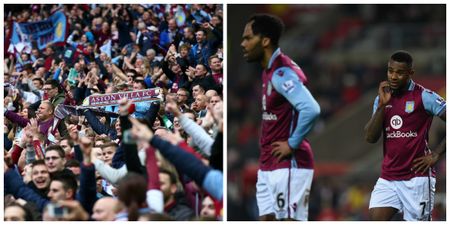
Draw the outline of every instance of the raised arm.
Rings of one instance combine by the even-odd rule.
[[[199,125],[187,117],[182,114],[179,109],[175,102],[167,102],[166,105],[166,111],[173,113],[173,115],[179,118],[180,125],[182,126],[185,132],[191,136],[193,141],[195,145],[199,147],[201,151],[205,153],[208,156],[212,155],[211,154],[211,148],[214,142],[214,139],[210,137],[208,133]]]
[[[99,134],[105,134],[110,136],[113,140],[117,138],[117,131],[116,133],[115,129],[109,128],[100,122],[100,121],[90,109],[86,109],[88,110],[84,110],[83,113],[85,116],[88,122],[96,133]]]
[[[163,194],[160,189],[159,174],[159,170],[157,165],[157,161],[154,148],[150,146],[146,150],[146,160],[147,182],[147,198],[146,198],[148,206],[153,210],[159,213],[163,212],[164,205]]]
[[[97,199],[96,192],[96,187],[95,168],[92,162],[91,153],[93,144],[91,140],[87,137],[83,137],[79,139],[79,144],[81,149],[83,153],[83,161],[80,166],[81,170],[80,176],[80,180],[79,195],[78,199],[85,210],[91,215],[93,206]]]
[[[114,64],[109,65],[112,67],[113,71],[113,75],[117,75],[121,80],[126,81],[127,81],[128,77],[127,79],[127,76]]]
[[[29,121],[28,119],[22,117],[16,113],[11,111],[9,111],[7,110],[4,114],[4,116],[12,122],[20,126],[21,127],[26,127]]]
[[[30,187],[26,186],[17,170],[12,168],[6,170],[5,169],[4,178],[5,190],[5,194],[9,193],[13,195],[16,199],[21,198],[27,201],[33,202],[39,209],[41,213],[45,207],[50,201],[42,197],[32,189]]]
[[[133,128],[133,133],[138,139],[150,141],[150,143],[153,147],[158,148],[161,154],[175,166],[177,170],[181,171],[193,180],[215,198],[221,200],[223,197],[223,174],[219,171],[205,165],[201,161],[191,154],[186,152],[179,147],[167,142],[156,136],[153,136],[153,132],[145,125],[140,123],[136,120],[132,118]]]

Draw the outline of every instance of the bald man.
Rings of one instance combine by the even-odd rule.
[[[100,199],[94,204],[92,218],[97,221],[114,221],[115,219],[116,214],[115,209],[118,202],[117,200],[112,198],[113,197],[105,197]]]
[[[207,111],[206,112],[206,107],[208,103],[207,101],[207,97],[203,94],[200,94],[196,96],[194,100],[195,100],[192,105],[192,110],[193,110],[197,113],[198,117],[203,117],[205,116]]]
[[[212,89],[211,89],[207,91],[206,91],[205,95],[207,98],[209,102],[209,99],[213,96],[217,96],[218,94],[216,90]]]

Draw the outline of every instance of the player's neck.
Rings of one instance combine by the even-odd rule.
[[[407,90],[408,92],[409,87],[411,84],[411,79],[407,81],[405,85],[405,86],[402,87],[396,90],[393,90],[392,94],[396,95],[400,95],[406,92]]]
[[[394,95],[398,95],[397,96],[402,94],[406,92],[406,90],[407,92],[411,84],[411,80],[407,80],[409,81],[405,83],[407,84],[402,87],[398,89],[392,91],[393,96]]]
[[[272,57],[272,56],[275,51],[275,49],[269,48],[265,49],[264,50],[264,55],[261,61],[261,65],[263,69],[268,69],[268,67],[270,60]]]

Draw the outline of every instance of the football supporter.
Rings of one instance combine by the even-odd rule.
[[[199,218],[202,202],[211,185],[197,185],[184,174],[191,174],[197,167],[184,167],[178,170],[159,153],[172,146],[164,145],[157,149],[146,140],[138,141],[131,131],[133,125],[130,121],[136,118],[163,139],[183,133],[179,140],[181,148],[199,160],[193,162],[203,168],[210,158],[201,154],[202,142],[193,142],[190,135],[174,124],[174,115],[165,109],[166,102],[179,99],[185,111],[193,107],[191,86],[197,79],[188,80],[188,66],[201,68],[201,79],[212,81],[219,70],[216,64],[213,71],[207,61],[210,55],[222,55],[219,48],[222,44],[222,27],[218,18],[222,18],[222,4],[75,4],[70,5],[52,4],[33,4],[29,5],[8,5],[5,9],[5,111],[5,194],[25,200],[25,204],[35,205],[31,218],[35,220],[97,220],[101,221],[151,219],[186,220]],[[185,205],[190,216],[178,217],[163,210],[165,204],[159,178],[159,169],[172,171],[175,178],[179,181],[176,198],[171,199],[169,205]],[[63,33],[62,41],[48,40],[44,46],[39,41],[45,41],[40,32],[33,36],[17,44],[15,35],[26,35],[13,27],[26,26],[31,29],[45,29],[39,25],[51,20],[55,14],[65,18],[66,23],[58,23],[47,32]],[[100,99],[108,99],[126,92],[143,93],[153,92],[152,98],[147,101],[130,101],[125,105],[105,103],[101,106],[92,105],[88,98],[94,96]],[[213,160],[222,162],[222,155],[212,149],[214,139],[222,139],[222,135],[217,135],[219,127],[217,118],[211,126],[214,132],[202,132],[203,127],[196,127],[196,139],[208,140],[209,151],[215,153]],[[7,210],[9,220],[29,219],[19,208],[13,207]],[[209,87],[221,97],[223,79]],[[214,186],[214,193],[222,191],[223,186]],[[204,34],[196,40],[195,33]],[[208,109],[201,105],[201,109],[211,113]],[[190,53],[195,45],[194,57]]]

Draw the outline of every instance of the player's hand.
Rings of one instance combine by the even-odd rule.
[[[39,128],[37,119],[33,118],[31,118],[29,123],[28,125],[30,128],[30,133],[34,136],[32,137],[36,137],[39,132]]]
[[[169,52],[172,54],[176,54],[177,53],[176,46],[173,44],[171,44],[169,48]]]
[[[4,171],[5,173],[8,169],[13,167],[14,165],[14,163],[12,159],[11,153],[9,153],[6,151],[4,151]]]
[[[83,154],[83,159],[84,163],[89,164],[91,161],[91,153],[93,145],[93,144],[90,138],[86,137],[81,137],[80,140],[80,145],[79,145],[81,150]]]
[[[89,214],[86,212],[78,201],[70,200],[66,200],[64,201],[60,201],[57,203],[63,207],[69,208],[68,209],[68,214],[63,216],[62,220],[67,221],[84,221],[89,219]]]
[[[173,145],[177,145],[184,140],[183,139],[181,136],[180,132],[176,129],[175,130],[174,128],[175,132],[170,132],[170,131],[165,133],[164,135],[160,136],[163,139],[169,142]]]
[[[212,25],[210,23],[206,22],[202,24],[203,29],[207,29],[212,30],[214,29]]]
[[[438,154],[433,152],[432,154],[429,154],[419,158],[413,160],[412,172],[413,171],[416,173],[425,173],[430,167],[434,166],[439,159],[439,155]]]
[[[385,106],[389,101],[391,97],[391,90],[389,86],[389,82],[388,81],[384,81],[380,83],[378,91],[379,98],[379,102],[378,106]]]
[[[278,141],[271,144],[272,148],[273,147],[272,151],[272,155],[276,157],[278,161],[279,162],[283,161],[282,160],[287,158],[291,156],[293,152],[293,151],[290,146],[289,146],[287,141]]]
[[[168,112],[173,113],[174,116],[177,117],[181,116],[182,114],[179,108],[178,107],[177,103],[173,101],[168,101],[165,106],[165,111]]]
[[[77,125],[72,124],[68,126],[69,136],[72,140],[73,141],[76,143],[78,143],[78,140],[79,138]]]
[[[22,175],[24,183],[30,183],[28,182],[32,181],[32,177],[31,177],[32,172],[32,168],[31,165],[33,164],[27,164],[23,169],[23,171],[21,175]]]
[[[140,123],[137,119],[133,118],[129,118],[132,124],[132,127],[131,132],[133,136],[139,140],[150,141],[153,137],[153,133],[147,126],[147,125]]]
[[[126,98],[122,98],[118,101],[119,105],[119,115],[122,116],[126,116],[134,112],[134,107],[132,103],[133,102],[129,100],[125,97]]]

